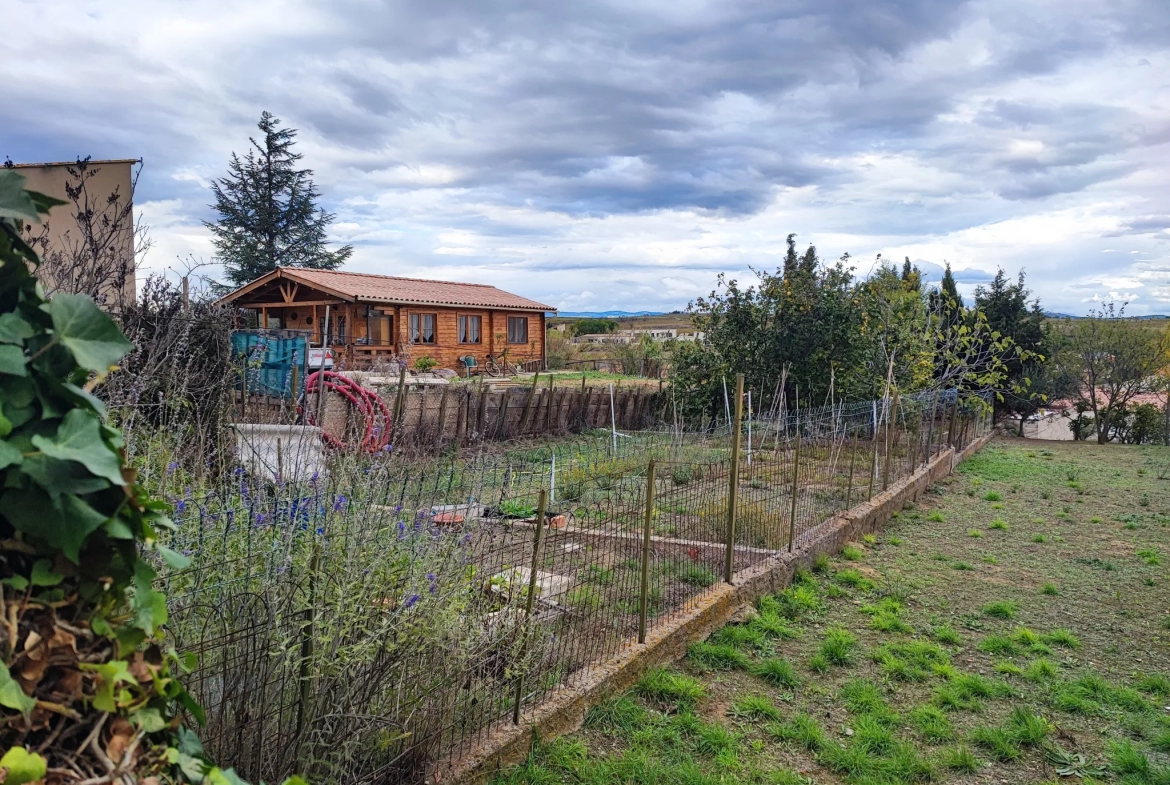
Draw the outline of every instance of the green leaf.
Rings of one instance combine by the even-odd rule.
[[[178,755],[178,765],[183,774],[187,777],[190,782],[197,783],[203,783],[205,779],[205,773],[207,766],[203,761],[180,751]]]
[[[0,769],[6,769],[7,773],[3,781],[4,785],[23,785],[43,779],[47,771],[47,764],[44,758],[37,754],[29,751],[23,747],[11,747],[0,759]]]
[[[84,494],[93,493],[107,488],[111,485],[105,479],[91,475],[81,464],[71,461],[53,458],[43,454],[34,454],[23,460],[23,471],[46,491],[55,502],[62,494],[70,492]]]
[[[7,441],[0,442],[0,469],[14,465],[18,465],[23,461],[23,456],[20,450]]]
[[[0,314],[0,343],[20,345],[34,334],[33,327],[13,312]]]
[[[287,778],[283,781],[282,785],[308,785],[307,781],[298,775],[294,775]]]
[[[248,785],[248,783],[240,778],[232,769],[221,770],[217,767],[213,767],[207,773],[207,782],[211,785]]]
[[[100,683],[96,694],[92,701],[92,706],[100,711],[114,712],[118,709],[116,694],[117,685],[121,683],[136,683],[136,679],[129,673],[127,661],[122,660],[112,660],[106,663],[98,664],[81,663],[78,667],[83,670],[94,672],[100,677]]]
[[[54,441],[41,436],[32,436],[32,443],[46,455],[62,460],[71,460],[82,464],[93,474],[104,478],[117,485],[124,485],[119,456],[102,440],[101,423],[93,413],[80,409],[73,409],[67,413],[58,430]]]
[[[160,711],[156,708],[145,708],[130,714],[130,721],[145,733],[154,733],[165,729],[169,724],[161,715]]]
[[[18,575],[13,575],[0,581],[0,584],[9,586],[20,592],[25,591],[29,585],[29,581],[26,577]]]
[[[103,313],[88,296],[73,294],[58,294],[49,302],[49,311],[57,337],[70,351],[81,367],[103,376],[111,370],[121,358],[133,348],[110,317]]]
[[[56,204],[64,204],[64,202],[25,190],[26,177],[11,170],[2,170],[0,174],[0,218],[13,218],[40,224],[40,214],[48,211],[39,209],[49,204],[48,200]]]
[[[140,559],[134,563],[134,581],[135,589],[132,604],[136,611],[135,625],[151,635],[157,627],[164,625],[167,620],[167,611],[165,595],[153,589],[153,583],[157,576],[155,570],[145,561]]]
[[[34,563],[30,579],[33,586],[49,587],[58,585],[64,579],[63,575],[52,570],[52,562],[48,559],[39,559]]]
[[[28,371],[25,361],[24,353],[22,347],[6,344],[0,344],[0,373],[16,376],[28,376]]]
[[[106,518],[73,494],[62,494],[56,504],[39,488],[34,486],[26,489],[10,489],[0,497],[0,513],[17,529],[32,535],[54,548],[59,548],[73,563],[78,563],[80,549],[87,537],[105,522]]]
[[[178,747],[180,752],[194,757],[202,757],[205,755],[203,746],[197,734],[185,726],[181,725],[178,729],[178,739],[179,743]]]
[[[164,546],[158,545],[155,547],[161,555],[165,563],[171,568],[177,570],[185,569],[190,566],[191,562],[190,558],[184,555]]]
[[[27,717],[29,713],[36,705],[35,699],[25,694],[22,688],[11,676],[10,672],[4,662],[0,661],[0,705],[20,712]]]

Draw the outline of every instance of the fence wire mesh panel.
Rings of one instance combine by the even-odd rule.
[[[933,396],[803,410],[745,425],[737,457],[729,433],[592,431],[533,446],[494,445],[438,456],[328,454],[318,457],[297,454],[319,446],[289,441],[264,466],[246,463],[214,482],[168,459],[168,449],[134,448],[145,477],[174,505],[176,524],[169,546],[193,559],[192,566],[178,570],[158,565],[172,601],[168,631],[177,647],[197,657],[190,688],[208,712],[204,743],[211,754],[251,780],[277,781],[295,771],[316,780],[352,783],[416,780],[436,758],[468,749],[492,726],[536,705],[558,687],[687,608],[724,578],[728,557],[733,574],[784,553],[837,513],[874,495],[948,446],[964,446],[991,426],[981,409]],[[738,484],[734,511],[729,503],[736,459]]]

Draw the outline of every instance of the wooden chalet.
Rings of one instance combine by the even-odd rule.
[[[222,298],[220,302],[256,312],[259,328],[304,331],[311,346],[321,347],[327,339],[337,361],[351,368],[369,368],[380,361],[404,360],[411,366],[425,355],[437,361],[437,367],[463,371],[462,357],[472,355],[482,369],[488,353],[498,357],[505,353],[509,362],[527,367],[543,368],[545,348],[545,312],[555,312],[554,308],[487,285],[396,277],[353,272],[281,267],[241,287]]]

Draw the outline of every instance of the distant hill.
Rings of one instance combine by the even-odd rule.
[[[640,311],[634,312],[611,310],[612,311],[594,312],[559,312],[557,316],[565,318],[611,318],[616,319],[647,316],[657,316],[664,315],[663,312]]]

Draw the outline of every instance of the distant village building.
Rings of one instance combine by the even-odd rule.
[[[685,341],[702,340],[706,335],[702,332],[682,332],[676,328],[640,328],[642,329],[621,330],[610,333],[599,333],[577,336],[573,341],[580,343],[619,345],[625,345],[635,342],[645,336],[656,342],[664,342],[670,340],[678,340]]]
[[[26,233],[43,261],[38,275],[49,294],[59,291],[89,294],[101,304],[111,307],[134,300],[136,295],[135,266],[136,258],[133,194],[138,158],[64,162],[11,164],[7,166],[26,178],[24,188],[62,200],[65,204],[53,207],[44,222]]]
[[[344,359],[349,368],[371,367],[379,361],[404,361],[411,366],[424,355],[437,362],[437,367],[458,370],[464,366],[461,358],[471,356],[481,368],[489,354],[499,357],[506,352],[509,362],[544,367],[546,311],[556,313],[554,308],[488,285],[407,278],[362,273],[281,267],[229,293],[219,302],[255,312],[259,328],[299,331],[305,335],[311,345],[320,346],[327,341],[338,361]]]

